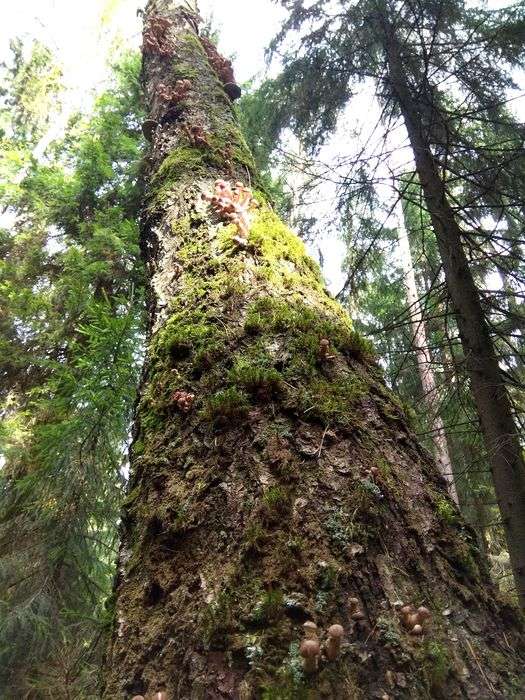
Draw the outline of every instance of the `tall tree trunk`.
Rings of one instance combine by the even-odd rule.
[[[431,427],[436,460],[441,473],[447,482],[449,493],[457,505],[459,503],[444,425],[440,414],[439,399],[434,373],[432,367],[432,357],[429,349],[425,325],[416,284],[409,239],[405,223],[402,204],[400,202],[397,215],[398,223],[398,247],[402,262],[406,292],[412,330],[412,347],[416,356],[416,360],[423,390],[423,399],[429,415],[429,423]]]
[[[462,232],[447,198],[446,191],[423,128],[423,122],[408,82],[394,28],[389,22],[385,14],[380,12],[379,17],[381,25],[391,87],[405,123],[425,201],[431,219],[442,261],[448,290],[453,303],[471,385],[485,441],[497,497],[505,530],[520,606],[525,610],[525,466],[520,442],[513,419],[511,406],[476,286],[462,244]]]
[[[462,523],[433,462],[407,429],[398,403],[387,389],[365,343],[352,330],[348,317],[327,293],[301,242],[280,222],[260,194],[246,234],[233,224],[225,226],[202,199],[219,175],[253,182],[255,177],[229,101],[181,3],[164,0],[148,7],[145,28],[167,26],[169,55],[144,54],[146,95],[156,127],[150,158],[149,192],[143,219],[143,247],[150,279],[150,336],[132,446],[130,490],[123,513],[122,539],[114,605],[115,622],[107,657],[103,698],[111,700],[139,695],[149,698],[342,698],[509,697],[519,684],[521,628],[497,601],[472,533]],[[324,644],[327,627],[341,624],[345,633],[340,651],[334,637],[321,656],[315,639],[306,649],[314,654],[304,665],[299,651],[306,621],[316,621]],[[183,78],[192,84],[171,122],[158,96]],[[399,612],[399,602],[428,607],[432,614]],[[200,141],[187,138],[198,125]]]

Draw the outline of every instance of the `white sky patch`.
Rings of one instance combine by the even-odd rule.
[[[124,46],[139,48],[141,42],[142,20],[137,11],[145,5],[145,0],[18,0],[11,2],[0,0],[2,4],[0,30],[0,60],[9,60],[9,40],[18,36],[25,39],[38,39],[50,48],[63,68],[66,91],[64,113],[55,123],[46,141],[58,137],[65,126],[69,114],[77,109],[88,110],[95,94],[100,91],[108,74],[107,63],[112,49]],[[213,27],[220,32],[219,48],[224,54],[233,59],[237,80],[241,83],[263,74],[266,67],[264,53],[270,41],[278,32],[287,13],[272,0],[199,0],[201,15],[213,18]],[[355,146],[349,133],[358,124],[374,121],[378,106],[361,94],[346,112],[347,123],[330,142],[330,147],[322,154],[325,160],[331,155],[351,152]],[[310,248],[312,255],[318,259],[318,248],[322,249],[325,276],[332,291],[339,291],[345,278],[341,272],[341,264],[345,255],[345,246],[329,226]],[[324,216],[327,222],[334,219],[334,194],[325,197],[321,191],[315,213]],[[483,5],[499,9],[513,4],[512,0],[468,0],[468,5]],[[519,114],[525,113],[525,106],[513,104]],[[400,158],[410,162],[411,156]],[[401,165],[399,157],[395,166]]]

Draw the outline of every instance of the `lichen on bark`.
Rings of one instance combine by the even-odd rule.
[[[115,623],[108,654],[103,697],[111,700],[166,691],[169,698],[337,698],[514,697],[518,697],[522,636],[516,613],[499,604],[472,533],[461,520],[431,459],[411,434],[397,400],[385,387],[370,345],[353,330],[349,317],[325,290],[317,267],[306,255],[303,244],[280,222],[260,192],[246,242],[235,241],[236,226],[216,220],[203,198],[218,176],[258,187],[232,108],[179,4],[163,0],[148,7],[169,17],[175,57],[145,55],[144,76],[151,114],[162,121],[154,85],[174,80],[191,66],[192,86],[179,117],[156,128],[149,160],[149,190],[142,223],[142,245],[150,282],[148,351],[134,425],[129,494],[123,513],[122,542],[115,592]],[[315,673],[305,674],[299,649],[307,619],[323,630],[338,622],[346,633],[339,657],[333,662],[323,656]],[[420,638],[407,633],[397,612],[399,601],[431,609],[432,622]],[[201,123],[210,145],[197,148],[188,144],[184,124]],[[194,396],[183,411],[173,396]],[[353,597],[358,600],[364,619],[354,620]]]

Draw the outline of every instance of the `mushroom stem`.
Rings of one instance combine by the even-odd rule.
[[[326,645],[326,656],[330,661],[334,661],[338,656],[340,652],[342,638],[344,634],[343,626],[335,624],[328,628],[328,639]]]

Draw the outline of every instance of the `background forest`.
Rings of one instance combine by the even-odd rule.
[[[125,498],[131,421],[144,350],[145,328],[144,272],[140,257],[139,224],[145,146],[139,45],[140,13],[129,0],[110,0],[95,9],[92,31],[82,35],[93,56],[92,77],[80,66],[72,70],[61,32],[43,32],[28,20],[20,32],[13,16],[9,47],[3,46],[0,95],[0,687],[12,693],[0,697],[95,698],[111,605],[111,593],[118,543],[119,513]],[[492,456],[502,448],[482,433],[465,350],[429,206],[402,120],[403,107],[396,98],[367,16],[373,3],[273,2],[257,0],[252,11],[265,17],[256,43],[244,35],[241,3],[201,4],[207,33],[231,58],[245,88],[236,109],[275,208],[302,237],[321,266],[333,295],[346,305],[358,330],[373,342],[388,384],[398,394],[417,436],[437,460],[452,495],[489,558],[493,580],[511,604],[517,600],[506,540],[491,476]],[[407,0],[399,19],[400,63],[417,97],[418,114],[462,233],[462,244],[507,391],[517,432],[523,435],[525,364],[524,351],[525,91],[524,71],[525,7],[523,3]],[[443,499],[441,517],[454,522],[458,511]]]

